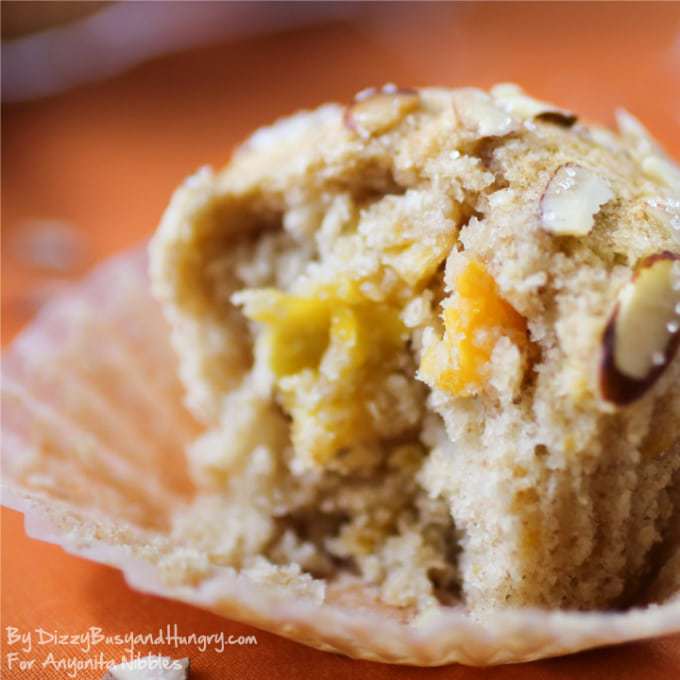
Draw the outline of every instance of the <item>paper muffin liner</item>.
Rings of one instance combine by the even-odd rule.
[[[170,531],[173,514],[196,494],[186,468],[185,447],[201,431],[184,406],[176,359],[169,342],[169,331],[159,307],[150,294],[145,250],[141,249],[108,262],[62,298],[49,304],[3,356],[2,405],[3,447],[3,504],[25,513],[26,529],[32,537],[58,544],[71,553],[121,569],[131,587],[180,600],[318,648],[376,661],[427,666],[458,662],[475,666],[532,660],[627,641],[680,632],[680,592],[676,576],[680,555],[669,556],[663,584],[652,584],[651,592],[665,596],[662,602],[620,612],[577,612],[504,609],[475,619],[462,607],[443,607],[416,622],[405,622],[385,608],[373,605],[367,593],[330,597],[322,605],[299,597],[285,586],[261,583],[228,567],[211,564],[198,548],[178,541]]]

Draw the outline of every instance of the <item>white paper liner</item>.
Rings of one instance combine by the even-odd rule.
[[[457,662],[475,666],[532,660],[615,643],[680,632],[680,593],[661,604],[615,613],[503,610],[476,620],[462,608],[444,608],[416,624],[404,623],[368,602],[358,610],[333,602],[320,605],[300,598],[285,587],[256,582],[230,568],[212,565],[191,546],[176,544],[169,532],[171,513],[194,493],[186,469],[184,448],[200,430],[182,405],[183,396],[166,324],[148,289],[145,252],[140,250],[111,261],[61,299],[49,305],[3,356],[2,404],[3,444],[3,504],[25,513],[27,531],[32,537],[59,544],[71,553],[120,568],[131,586],[140,590],[180,600],[321,649],[377,661],[428,666]],[[187,570],[177,568],[185,560]]]

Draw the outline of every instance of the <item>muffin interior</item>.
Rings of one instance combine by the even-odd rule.
[[[188,457],[201,493],[175,520],[175,535],[202,548],[214,563],[234,565],[256,578],[287,584],[314,599],[351,597],[354,588],[406,618],[460,600],[476,612],[507,606],[601,608],[630,605],[657,568],[658,556],[676,549],[680,476],[680,364],[669,351],[657,380],[630,404],[613,404],[602,392],[603,339],[620,295],[646,257],[680,250],[672,221],[678,218],[674,167],[631,119],[622,119],[622,135],[575,122],[569,114],[503,85],[489,94],[476,90],[383,90],[361,98],[350,108],[329,105],[256,132],[218,176],[204,169],[177,192],[152,246],[152,279],[173,327],[190,406],[207,424],[206,433],[191,446]],[[560,182],[553,205],[562,211],[572,172],[585,174],[596,186],[595,200],[567,217],[568,232],[554,233],[559,221],[545,208],[552,186]]]

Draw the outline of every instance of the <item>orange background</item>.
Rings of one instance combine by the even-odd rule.
[[[78,275],[90,265],[141,240],[152,231],[172,190],[187,173],[206,163],[223,164],[234,144],[256,127],[288,112],[330,100],[346,101],[360,88],[393,80],[401,85],[488,85],[501,81],[516,81],[537,96],[563,104],[587,118],[610,123],[614,107],[623,105],[643,120],[673,155],[680,158],[680,4],[603,4],[413,4],[373,6],[361,21],[328,24],[172,55],[144,64],[121,76],[37,102],[3,106],[2,135],[2,342],[7,343],[63,279]],[[64,678],[44,670],[13,674],[6,666],[5,626],[79,633],[97,625],[108,633],[149,632],[176,622],[182,632],[257,634],[257,647],[229,647],[223,654],[157,647],[142,651],[192,656],[193,678],[371,677],[514,678],[668,678],[680,676],[680,636],[530,664],[489,669],[450,668],[418,671],[355,661],[315,651],[193,608],[130,591],[117,571],[67,555],[58,548],[27,539],[17,513],[2,511],[2,563],[3,677]],[[33,267],[17,254],[16,241],[34,219],[60,219],[72,225],[84,237],[85,257],[78,266],[61,276]],[[56,655],[73,656],[72,647],[55,648]],[[87,671],[77,677],[98,679],[103,673]],[[21,658],[44,657],[46,648]]]

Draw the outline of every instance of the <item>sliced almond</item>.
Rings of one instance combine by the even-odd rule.
[[[189,658],[173,659],[169,657],[152,655],[146,657],[142,657],[110,667],[102,680],[187,680],[189,671],[190,663]]]
[[[650,154],[657,155],[663,154],[663,152],[658,144],[644,125],[634,116],[625,109],[621,108],[616,110],[615,117],[620,134],[630,143],[634,146],[637,152],[641,155],[645,156]]]
[[[645,175],[654,180],[670,187],[680,189],[680,169],[675,163],[668,159],[659,155],[653,155],[645,158],[642,162],[642,168]]]
[[[578,165],[570,163],[559,167],[548,183],[540,202],[541,223],[544,229],[558,235],[585,236],[593,229],[595,216],[603,205],[612,199],[614,195],[607,181],[593,171]]]
[[[550,103],[535,99],[525,94],[517,85],[510,83],[503,83],[492,88],[491,93],[494,99],[507,111],[513,115],[526,119],[534,119],[570,128],[577,120],[577,116],[571,112]]]
[[[576,115],[571,112],[554,109],[556,110],[546,110],[535,114],[534,118],[537,120],[550,123],[564,127],[570,127],[574,125],[578,119]]]
[[[379,91],[372,88],[358,93],[354,104],[345,111],[345,123],[362,137],[367,138],[374,135],[383,133],[395,126],[409,113],[416,109],[420,102],[419,94],[413,90],[399,89],[392,85],[386,85]]]
[[[627,405],[641,397],[660,377],[672,360],[680,340],[680,255],[666,251],[649,256],[640,262],[632,279],[621,291],[616,305],[603,335],[603,351],[600,372],[600,387],[603,398],[618,405]]]
[[[483,91],[472,88],[465,88],[454,92],[452,96],[455,111],[463,125],[467,128],[474,131],[481,137],[501,137],[509,134],[519,129],[519,124],[508,112],[495,103],[493,99]]]

